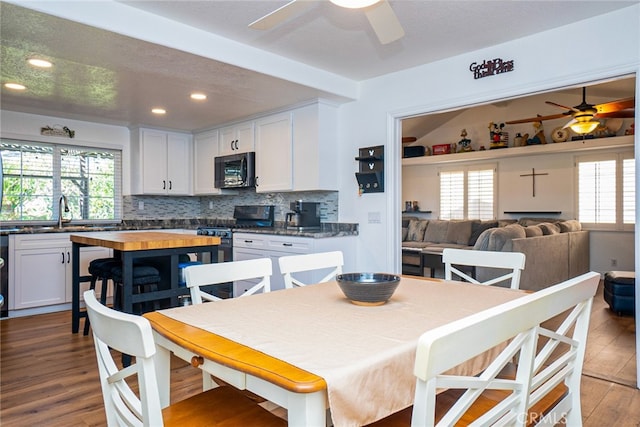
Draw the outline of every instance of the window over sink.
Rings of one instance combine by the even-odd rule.
[[[64,217],[76,220],[119,220],[122,216],[121,151],[101,148],[36,142],[1,138],[0,143],[0,151],[2,163],[2,196],[0,214],[0,221],[50,221],[58,218],[61,197],[66,195],[69,211]]]

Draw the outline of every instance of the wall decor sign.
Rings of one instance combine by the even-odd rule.
[[[56,125],[50,126],[41,127],[41,135],[46,136],[54,136],[63,137],[74,138],[75,134],[75,131],[70,129],[65,126]]]
[[[469,69],[474,75],[474,79],[478,79],[503,73],[513,71],[514,69],[514,61],[512,60],[506,61],[500,58],[496,58],[491,60],[485,60],[479,65],[476,61],[469,65]]]

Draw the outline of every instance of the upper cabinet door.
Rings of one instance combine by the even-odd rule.
[[[214,186],[215,172],[214,160],[218,153],[218,146],[219,132],[216,130],[200,134],[194,135],[194,194],[198,195],[213,194],[220,194],[222,191]]]
[[[191,154],[190,135],[168,133],[167,138],[167,179],[168,183],[167,190],[167,194],[176,195],[188,195],[190,192],[191,160]]]
[[[292,131],[291,112],[266,117],[256,121],[256,192],[292,191],[293,187],[292,150]]]
[[[132,139],[132,194],[184,195],[189,195],[191,186],[191,172],[192,168],[191,155],[191,136],[186,134],[167,132],[150,129],[142,129]]]
[[[255,151],[254,134],[254,121],[249,121],[220,129],[219,140],[219,156],[240,153]]]

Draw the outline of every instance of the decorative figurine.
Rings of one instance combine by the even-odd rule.
[[[532,145],[547,144],[546,139],[544,135],[544,131],[541,120],[538,122],[534,122],[533,125],[536,131],[536,134],[532,137],[534,138],[526,139],[527,145]]]
[[[517,147],[525,145],[524,140],[525,142],[525,140],[521,134],[522,133],[516,133],[516,135],[514,139],[514,146]]]
[[[503,138],[503,134],[502,130],[506,124],[503,123],[497,124],[493,122],[489,122],[490,138],[490,149],[504,148],[508,147],[507,143]]]
[[[469,152],[474,150],[471,146],[471,140],[466,138],[468,134],[467,133],[466,129],[463,129],[460,136],[463,138],[457,143],[461,146],[461,152]]]
[[[631,123],[629,128],[625,130],[625,135],[634,135],[634,123]]]

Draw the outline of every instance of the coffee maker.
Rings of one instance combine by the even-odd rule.
[[[319,229],[321,224],[320,221],[320,203],[314,202],[304,202],[299,200],[290,203],[290,208],[291,212],[286,213],[286,224],[287,228],[300,230]]]

